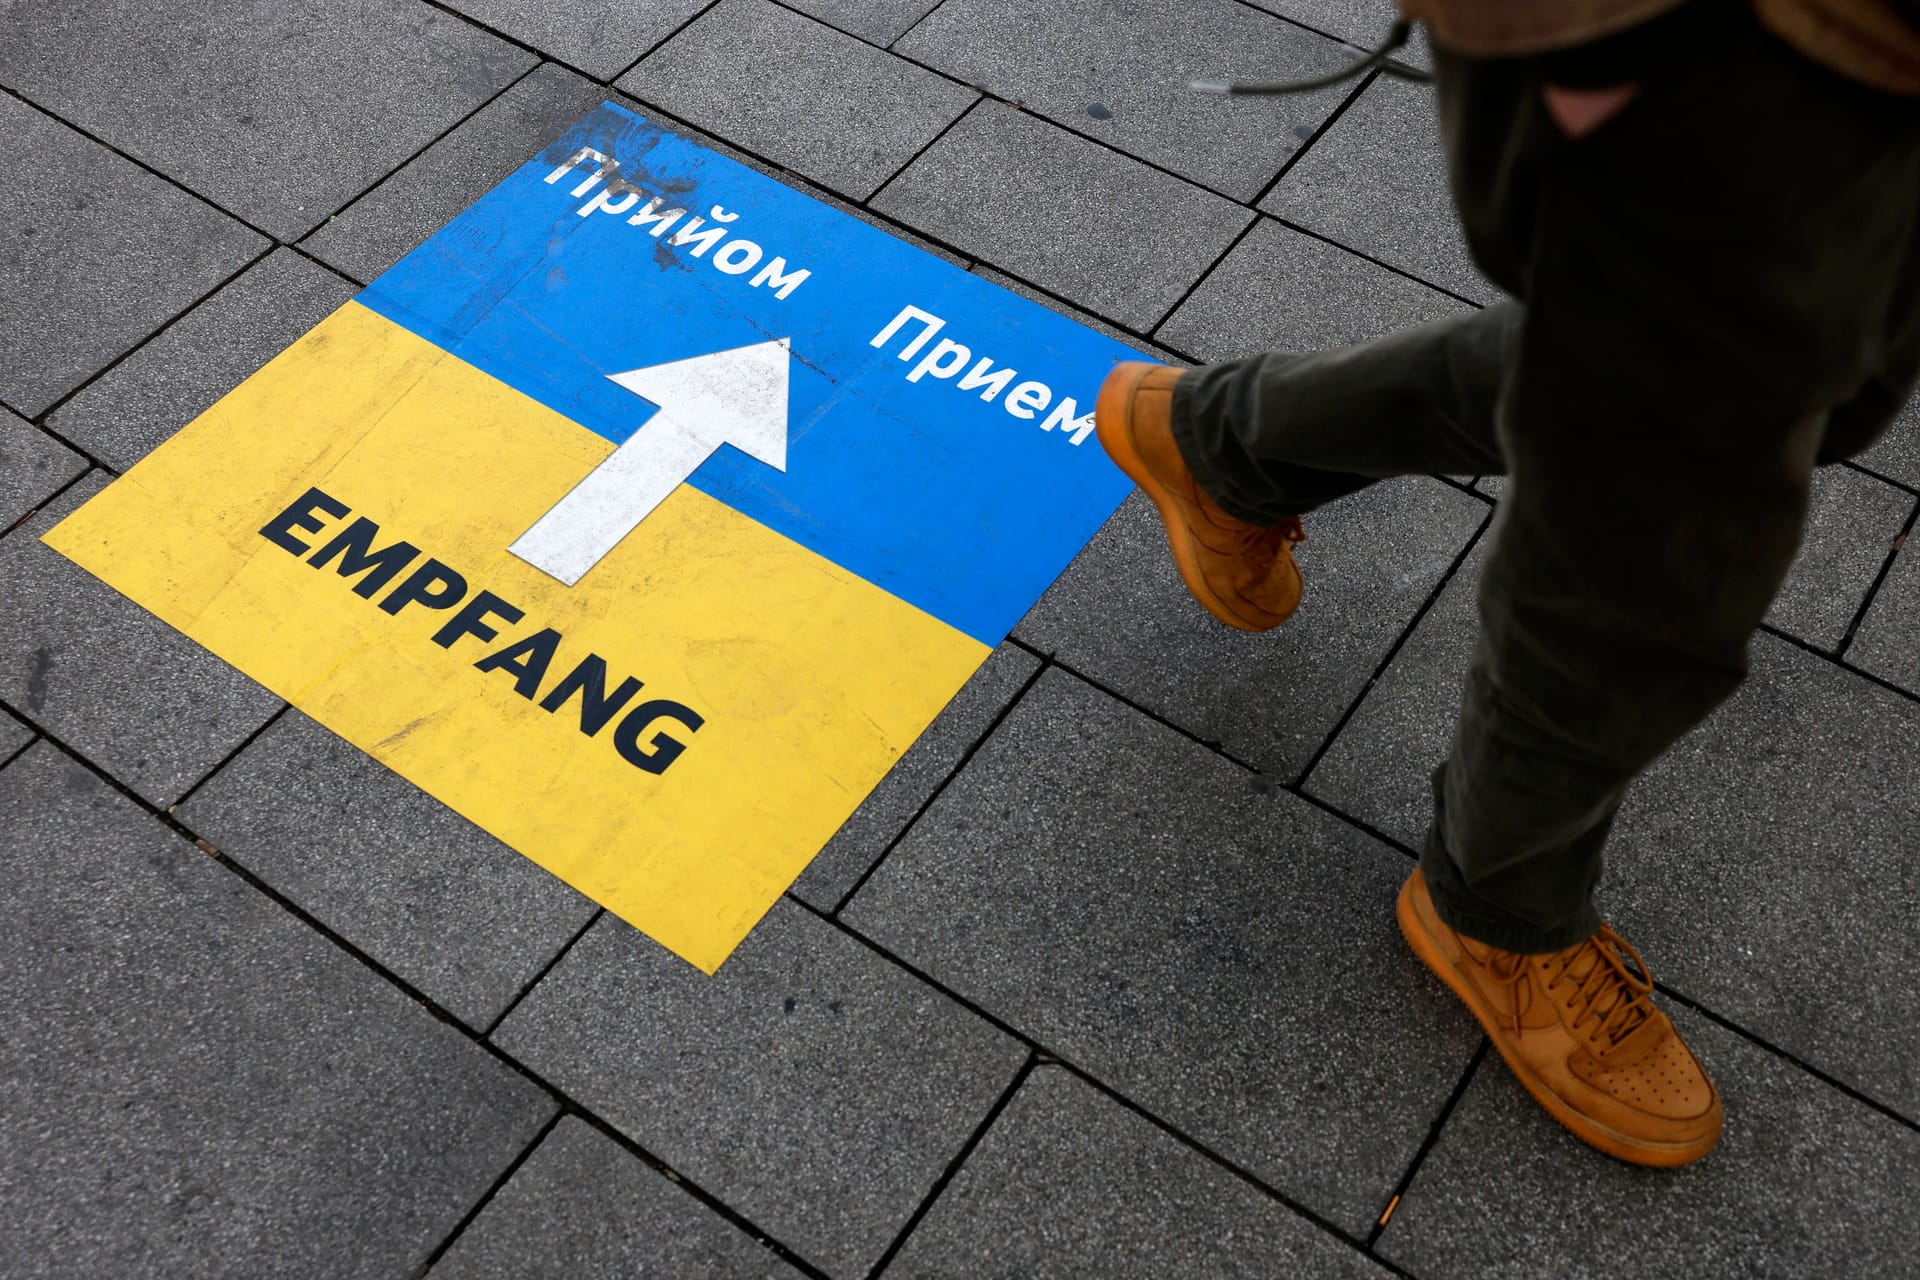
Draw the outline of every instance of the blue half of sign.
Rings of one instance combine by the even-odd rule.
[[[1125,345],[1004,290],[825,204],[608,102],[373,283],[361,303],[617,444],[642,428],[654,409],[607,376],[780,337],[791,339],[790,437],[784,473],[722,448],[691,479],[695,487],[987,644],[1000,642],[1132,488],[1089,435],[1081,445],[1042,424],[1069,399],[1083,415],[1114,362],[1140,357]],[[920,356],[944,339],[967,347],[966,371],[1015,369],[1011,381],[960,389],[964,373],[908,379],[917,362],[898,355],[925,327],[910,320],[880,349],[872,343],[907,307],[946,322]],[[809,277],[788,292],[718,265],[729,247],[747,241]],[[617,177],[642,193],[618,215],[596,208],[592,158],[547,181],[585,147],[618,161]],[[682,224],[657,237],[628,219],[657,194],[661,209],[686,208]],[[1049,407],[1022,418],[1008,408],[1011,386],[1028,381],[1048,388]],[[719,245],[672,241],[696,215],[727,231]]]

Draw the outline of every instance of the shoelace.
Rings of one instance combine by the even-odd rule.
[[[1574,987],[1564,1003],[1574,1014],[1571,1030],[1577,1033],[1588,1023],[1587,1042],[1602,1048],[1618,1045],[1652,1016],[1651,996],[1653,985],[1646,966],[1636,949],[1605,923],[1597,933],[1580,945],[1546,959],[1547,989],[1550,993],[1570,983]],[[1530,957],[1514,953],[1500,953],[1489,964],[1495,977],[1510,984],[1514,1034],[1519,1035]]]
[[[1242,554],[1257,563],[1266,564],[1276,560],[1283,546],[1298,545],[1307,539],[1301,519],[1297,516],[1288,518],[1275,525],[1251,527],[1245,534]]]

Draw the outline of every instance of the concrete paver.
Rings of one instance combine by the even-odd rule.
[[[1154,1114],[1347,1230],[1363,1234],[1381,1210],[1470,1057],[1479,1034],[1455,1003],[1435,997],[1394,927],[1391,902],[1412,864],[1402,855],[1072,678],[1048,671],[854,898],[843,918],[893,953]]]
[[[1908,536],[1846,655],[1850,663],[1920,696],[1920,537]]]
[[[9,867],[9,891],[0,902],[0,1017],[14,1046],[0,1080],[0,1270],[9,1275],[398,1276],[418,1266],[541,1128],[555,1107],[546,1095],[171,832],[45,742],[0,772],[0,846]]]
[[[1497,300],[1500,292],[1472,265],[1451,204],[1431,88],[1383,77],[1371,83],[1261,203],[1260,209],[1482,304]]]
[[[1475,590],[1487,543],[1478,543],[1396,654],[1393,661],[1304,781],[1304,790],[1417,851],[1433,813],[1428,777],[1445,759],[1451,745],[1462,687],[1478,632]]]
[[[0,372],[0,400],[19,413],[34,418],[267,248],[267,242],[222,213],[15,98],[0,94],[0,164],[16,178],[0,211],[0,348],[8,357]],[[4,69],[12,39],[0,46],[0,84],[8,83]]]
[[[1149,358],[1172,365],[1185,365],[1189,362],[1155,344],[1146,342],[1096,315],[1064,303],[1027,283],[984,264],[974,264],[971,268],[973,273],[1027,299],[1130,346],[1144,358]]]
[[[610,96],[606,89],[565,68],[550,63],[540,66],[381,183],[320,226],[301,243],[306,250],[361,283],[369,283]]]
[[[1239,205],[999,103],[983,101],[874,197],[872,207],[1131,329],[1144,331],[1160,320],[1254,216]]]
[[[1846,467],[1823,468],[1815,473],[1809,513],[1800,552],[1766,620],[1790,634],[1830,652],[1838,647],[1878,578],[1896,539],[1914,511],[1916,499],[1905,491]]]
[[[622,78],[619,88],[854,199],[867,198],[979,97],[975,92],[767,0],[723,0]]]
[[[49,425],[111,467],[125,471],[351,297],[355,287],[328,270],[283,247],[260,260],[67,402],[48,418]]]
[[[942,0],[795,0],[788,6],[807,13],[836,28],[883,47],[890,45],[939,5]]]
[[[1388,1275],[1381,1267],[1059,1067],[1040,1067],[1033,1072],[885,1272],[890,1277],[1074,1274],[1113,1280],[1293,1276],[1351,1280]]]
[[[1015,1041],[797,905],[781,901],[714,978],[708,978],[610,916],[602,918],[507,1018],[495,1036],[496,1043],[671,1166],[834,1276],[862,1275],[874,1264],[1013,1077],[1025,1053]]]
[[[0,82],[280,239],[297,237],[533,66],[537,58],[460,19],[414,0],[317,0],[298,6],[257,5],[240,14],[211,0],[156,6],[141,0],[91,0],[83,5],[36,0],[9,9],[9,39],[0,46]],[[184,234],[156,210],[133,202],[141,215],[129,224]]]
[[[32,730],[20,722],[5,714],[0,714],[0,765],[3,765],[29,744],[35,736]]]
[[[560,881],[301,713],[284,715],[177,811],[184,824],[470,1027],[487,1028],[593,914],[596,906]]]
[[[43,501],[88,470],[87,460],[44,432],[0,408],[0,532],[13,526]]]
[[[1331,41],[1232,0],[1190,0],[1175,10],[1156,0],[1114,0],[1099,6],[1058,5],[1044,0],[948,0],[895,45],[897,50],[1044,116],[1239,200],[1253,200],[1344,98],[1349,85],[1284,97],[1232,99],[1196,94],[1187,87],[1192,79],[1293,80],[1322,75],[1344,63],[1347,53]]]
[[[1306,521],[1309,541],[1295,550],[1306,585],[1302,609],[1272,634],[1248,635],[1216,622],[1188,594],[1166,549],[1164,531],[1152,504],[1136,493],[1017,628],[1015,636],[1261,770],[1289,780],[1306,766],[1489,513],[1485,502],[1421,476],[1380,485],[1318,511]]]
[[[1907,405],[1883,438],[1856,459],[1860,464],[1882,475],[1910,486],[1920,486],[1920,394],[1917,394]]]
[[[628,1280],[632,1277],[798,1277],[796,1270],[582,1120],[567,1115],[432,1268],[434,1280],[521,1280],[538,1275],[581,1280]]]
[[[1040,669],[1040,660],[1014,645],[1002,645],[899,761],[795,883],[792,893],[820,910],[832,911],[881,856]]]
[[[1357,344],[1466,310],[1464,303],[1326,242],[1264,217],[1154,334],[1162,341],[1210,364],[1269,351],[1313,352]]]
[[[1260,7],[1317,30],[1337,36],[1363,48],[1374,48],[1385,36],[1387,29],[1398,17],[1397,0],[1250,0]]]
[[[0,698],[152,803],[163,806],[175,801],[283,706],[279,699],[40,542],[40,535],[106,485],[109,477],[97,470],[0,541],[0,630]]]
[[[1483,1063],[1380,1240],[1381,1253],[1424,1280],[1528,1280],[1542,1276],[1595,1280],[1626,1275],[1654,1280],[1791,1280],[1828,1276],[1888,1280],[1912,1275],[1911,1237],[1920,1220],[1909,1189],[1920,1177],[1920,1135],[1694,1013],[1682,1008],[1674,1014],[1682,1032],[1707,1061],[1723,1096],[1728,1120],[1720,1147],[1700,1164],[1678,1171],[1644,1170],[1616,1163],[1581,1145],[1531,1102],[1494,1057]]]
[[[605,82],[616,77],[709,5],[712,0],[570,0],[448,0],[452,8],[563,63]]]
[[[1600,906],[1647,958],[1657,979],[1907,1115],[1920,1114],[1920,1078],[1911,1028],[1920,1026],[1920,996],[1904,976],[1920,963],[1912,897],[1892,887],[1910,882],[1914,831],[1920,830],[1920,762],[1907,747],[1920,733],[1920,705],[1764,634],[1753,645],[1754,671],[1746,687],[1638,781],[1613,830]],[[1472,645],[1472,574],[1457,575],[1307,782],[1308,792],[1394,837],[1417,845],[1429,816],[1428,773],[1444,758]]]

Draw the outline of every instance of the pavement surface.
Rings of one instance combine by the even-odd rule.
[[[1920,406],[1867,456],[1821,474],[1804,554],[1755,648],[1752,682],[1639,786],[1614,839],[1604,901],[1726,1093],[1729,1129],[1714,1156],[1677,1174],[1631,1169],[1586,1150],[1529,1103],[1465,1016],[1408,956],[1391,922],[1474,636],[1473,589],[1498,481],[1423,477],[1381,485],[1312,519],[1306,609],[1287,629],[1255,639],[1213,625],[1182,593],[1148,510],[1131,500],[717,976],[707,979],[41,546],[39,536],[607,96],[1004,284],[1181,363],[1355,342],[1491,300],[1449,220],[1429,89],[1383,78],[1281,101],[1195,98],[1188,77],[1317,75],[1378,35],[1390,0],[447,0],[182,1],[0,0],[0,784],[0,1028],[0,1272],[8,1276],[744,1276],[1915,1277],[1920,1266],[1920,625]]]

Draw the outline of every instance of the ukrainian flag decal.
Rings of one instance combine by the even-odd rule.
[[[707,973],[719,966],[1131,489],[1090,437],[1092,397],[1108,370],[1132,351],[609,102],[54,529],[47,543]]]

